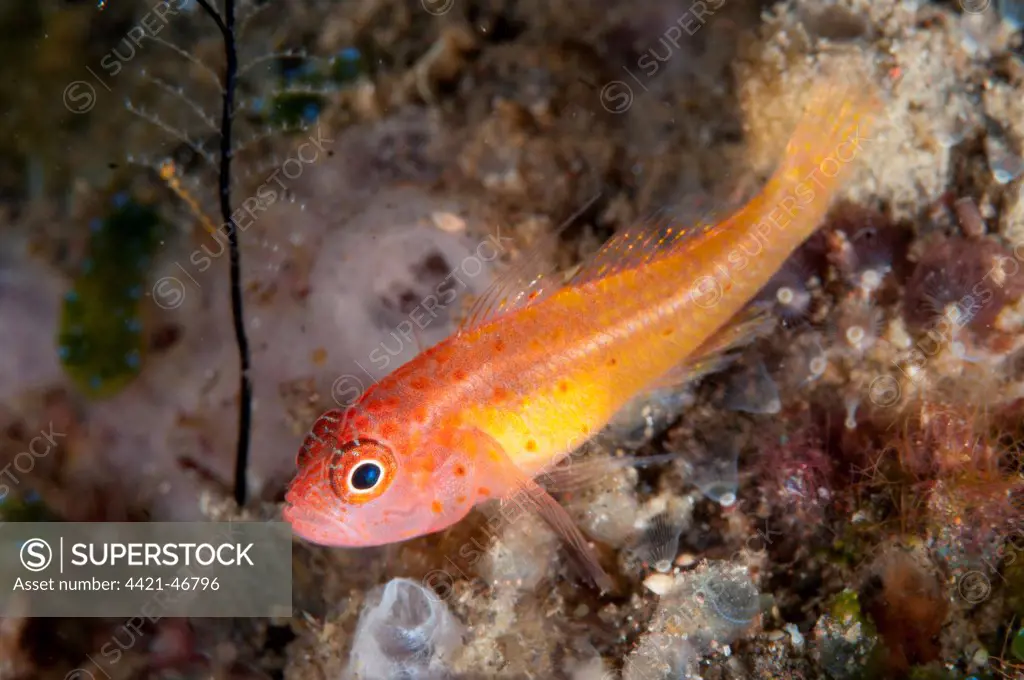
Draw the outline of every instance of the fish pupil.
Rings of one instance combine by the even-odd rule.
[[[351,484],[354,489],[361,491],[365,491],[373,488],[379,482],[382,472],[380,466],[375,463],[362,463],[353,472],[351,476]]]

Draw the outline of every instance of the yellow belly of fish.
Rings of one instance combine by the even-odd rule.
[[[677,345],[669,345],[660,337],[654,343],[658,347],[645,347],[646,351],[637,352],[637,347],[646,345],[641,338],[634,336],[624,342],[632,345],[632,353],[614,352],[589,362],[591,366],[580,369],[502,405],[489,405],[470,409],[465,415],[467,420],[494,438],[513,462],[524,472],[532,477],[557,464],[587,441],[607,424],[619,409],[643,390],[669,367],[682,360],[687,352]]]

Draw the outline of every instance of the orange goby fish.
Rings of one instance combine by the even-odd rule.
[[[550,285],[544,276],[525,287],[515,267],[493,284],[452,337],[425,351],[374,385],[351,408],[330,410],[319,417],[299,451],[297,475],[287,491],[284,516],[299,537],[321,545],[359,547],[389,544],[442,530],[463,519],[476,504],[518,492],[566,540],[598,585],[607,589],[610,582],[573,520],[536,479],[598,433],[626,403],[653,389],[690,380],[750,334],[756,319],[748,303],[822,222],[830,202],[868,139],[863,133],[881,104],[876,90],[862,79],[835,77],[817,86],[789,142],[779,167],[760,193],[722,223],[681,229],[673,225],[641,228],[617,235],[568,282]]]

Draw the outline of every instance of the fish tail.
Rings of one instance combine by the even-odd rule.
[[[818,83],[810,93],[806,106],[788,142],[785,153],[777,169],[762,190],[737,212],[693,243],[684,243],[672,263],[682,279],[685,294],[689,295],[716,331],[754,297],[823,222],[831,202],[871,143],[871,125],[881,107],[881,91],[868,78],[856,73],[838,72]],[[706,253],[704,260],[717,263],[696,273],[687,249]]]
[[[815,87],[809,95],[805,109],[788,143],[781,163],[760,196],[767,203],[761,207],[769,211],[778,210],[793,216],[791,236],[800,243],[812,234],[824,219],[831,201],[871,143],[872,124],[881,108],[882,100],[877,86],[864,75],[850,71],[840,71]]]
[[[882,100],[879,88],[862,75],[844,71],[825,79],[810,92],[807,104],[789,140],[778,168],[761,191],[736,213],[720,225],[710,239],[717,242],[718,251],[724,259],[730,252],[747,253],[750,263],[743,266],[743,277],[735,277],[730,273],[729,285],[739,285],[743,290],[735,290],[735,297],[749,300],[760,290],[794,252],[823,222],[831,202],[871,143],[872,124],[881,108]]]

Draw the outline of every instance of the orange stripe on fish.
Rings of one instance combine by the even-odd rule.
[[[298,474],[287,491],[284,516],[300,537],[324,545],[355,547],[387,544],[442,530],[461,520],[477,503],[516,492],[561,534],[602,589],[611,585],[592,550],[563,508],[534,480],[600,431],[624,404],[656,387],[683,381],[714,368],[720,353],[743,342],[758,325],[756,317],[744,312],[749,302],[821,223],[831,201],[850,170],[880,100],[863,79],[835,80],[815,88],[776,172],[758,195],[721,224],[682,228],[672,223],[649,225],[617,235],[564,286],[552,277],[525,277],[520,267],[499,278],[452,337],[419,355],[371,388],[350,409],[329,411],[318,419],[298,454]]]

